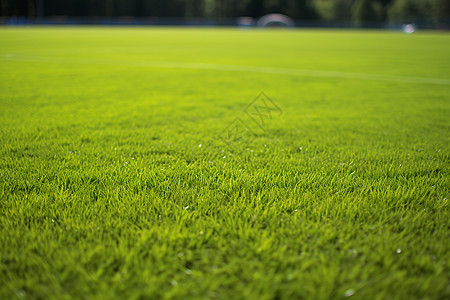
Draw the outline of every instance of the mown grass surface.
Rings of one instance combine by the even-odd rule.
[[[449,222],[450,35],[430,32],[405,35],[396,32],[317,30],[267,31],[218,29],[78,28],[0,28],[0,253],[0,297],[33,299],[112,298],[187,299],[337,299],[350,296],[361,299],[442,299],[450,297]],[[263,90],[283,110],[258,129],[242,110]],[[220,139],[222,131],[238,116],[257,134],[256,138],[228,142]]]

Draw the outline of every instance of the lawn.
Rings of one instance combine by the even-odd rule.
[[[441,32],[419,32],[409,35],[393,31],[325,30],[259,30],[178,28],[100,27],[1,27],[0,34],[0,299],[342,299],[445,299],[450,297],[450,210],[450,34]]]

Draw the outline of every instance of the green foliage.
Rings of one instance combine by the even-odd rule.
[[[389,20],[394,23],[413,23],[422,20],[426,20],[431,18],[432,9],[431,8],[431,0],[395,0],[389,10]]]
[[[333,7],[334,9],[333,1],[331,0],[314,0],[313,3],[317,12],[323,20],[329,21],[333,20],[334,16],[334,12]]]
[[[380,20],[380,9],[376,7],[375,3],[371,0],[356,0],[352,8],[352,18],[355,23],[359,25],[364,25],[362,24],[378,21]]]
[[[438,22],[443,21],[441,20],[446,20],[450,19],[450,1],[446,0],[433,0],[432,2],[433,16],[434,20]]]
[[[389,20],[394,23],[403,23],[417,21],[432,21],[436,23],[448,24],[450,13],[450,2],[446,0],[231,0],[227,1],[211,0],[108,0],[101,1],[92,0],[45,0],[44,11],[44,16],[95,17],[112,17],[133,16],[142,18],[147,17],[185,19],[202,18],[219,20],[224,19],[231,20],[239,17],[246,16],[257,18],[270,13],[282,13],[298,20],[323,20],[349,23],[352,21],[361,26],[364,22],[383,21]],[[37,16],[41,1],[24,1],[2,0],[0,4],[0,16],[25,16],[33,18]]]
[[[316,19],[318,16],[311,0],[229,0],[225,1],[217,0],[111,0],[100,1],[92,0],[45,0],[44,10],[46,16],[88,16],[92,17],[107,16],[124,16],[174,18],[199,18],[197,17],[218,19],[227,18],[234,18],[244,16],[249,16],[258,18],[265,14],[278,12],[283,13],[293,18],[306,19]],[[34,1],[25,1],[3,0],[0,3],[0,16],[36,16],[37,8]]]
[[[393,32],[321,30],[240,30],[224,29],[23,27],[0,29],[0,230],[0,299],[341,299],[352,294],[355,299],[449,299],[450,225],[449,199],[450,183],[449,94],[450,36],[431,32],[408,35]],[[227,145],[218,136],[238,116],[243,118],[243,109],[263,90],[284,111],[280,117],[269,119],[253,140],[242,139]]]
[[[337,1],[333,1],[333,20],[338,21],[350,21],[351,19],[352,10],[353,0],[335,0]]]

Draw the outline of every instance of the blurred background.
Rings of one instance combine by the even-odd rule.
[[[401,28],[402,24],[414,24],[414,27],[432,29],[450,29],[450,0],[0,0],[0,24],[15,25],[40,24],[73,24],[134,25],[224,26],[239,26],[243,27],[264,26],[330,27]],[[261,17],[274,13],[282,14],[289,18],[284,20],[276,19],[271,22],[261,22]]]

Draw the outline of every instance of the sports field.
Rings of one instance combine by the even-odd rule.
[[[419,32],[409,35],[392,31],[325,30],[271,30],[74,27],[0,28],[0,299],[342,299],[448,299],[450,295],[450,213],[449,209],[450,173],[450,34],[439,32]]]

